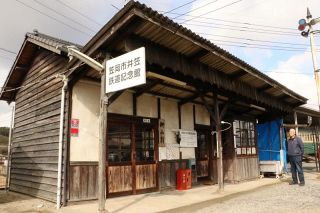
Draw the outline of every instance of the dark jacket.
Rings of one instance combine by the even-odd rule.
[[[288,155],[291,156],[300,156],[298,155],[302,156],[304,151],[304,145],[300,137],[296,136],[292,139],[289,139],[288,142]]]

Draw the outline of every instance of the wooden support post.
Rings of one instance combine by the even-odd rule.
[[[100,105],[99,134],[99,152],[98,181],[98,192],[99,208],[99,212],[107,212],[105,208],[106,196],[106,142],[107,120],[107,114],[108,96],[106,95],[105,88],[105,71],[103,70],[101,74],[101,84]]]
[[[178,104],[178,115],[179,125],[179,129],[181,129],[181,106],[182,105]]]
[[[295,127],[296,135],[298,135],[298,124],[297,113],[298,112],[294,111],[294,119]]]
[[[223,149],[222,147],[221,124],[219,108],[217,95],[214,91],[213,93],[214,109],[214,113],[216,117],[215,121],[216,127],[216,140],[218,147],[217,145],[218,150],[217,151],[218,157],[217,161],[218,175],[218,179],[219,191],[222,191],[224,188],[223,177],[224,179],[223,168]]]

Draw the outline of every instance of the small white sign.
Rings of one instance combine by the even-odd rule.
[[[197,147],[197,132],[195,131],[179,130],[179,132],[181,139],[180,143],[180,147]]]
[[[109,60],[107,60],[106,65],[106,93],[113,92],[132,87],[146,83],[146,72],[145,51],[145,47],[140,48]]]

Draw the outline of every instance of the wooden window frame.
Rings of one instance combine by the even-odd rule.
[[[233,121],[233,129],[235,148],[235,153],[237,157],[245,157],[256,156],[258,155],[257,142],[256,126],[255,122],[250,120],[237,119]],[[243,141],[241,132],[243,131],[245,130],[247,135],[247,139],[245,143],[245,145],[243,145]],[[242,122],[245,122],[247,126],[247,128],[243,128],[242,126]],[[239,138],[240,142],[240,146],[238,146],[237,142],[237,138]],[[238,121],[238,128],[234,125],[236,121],[237,123]],[[237,134],[236,129],[240,129],[240,133],[238,133]],[[238,154],[238,149],[241,149],[241,154]],[[254,143],[254,145],[250,145],[250,141]],[[252,151],[254,149],[255,149],[255,153],[253,155]],[[252,131],[254,136],[252,139]],[[250,152],[248,155],[248,151],[250,148]]]

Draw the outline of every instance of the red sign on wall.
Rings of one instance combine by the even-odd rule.
[[[79,119],[71,119],[71,136],[76,137],[78,137],[79,133]]]

